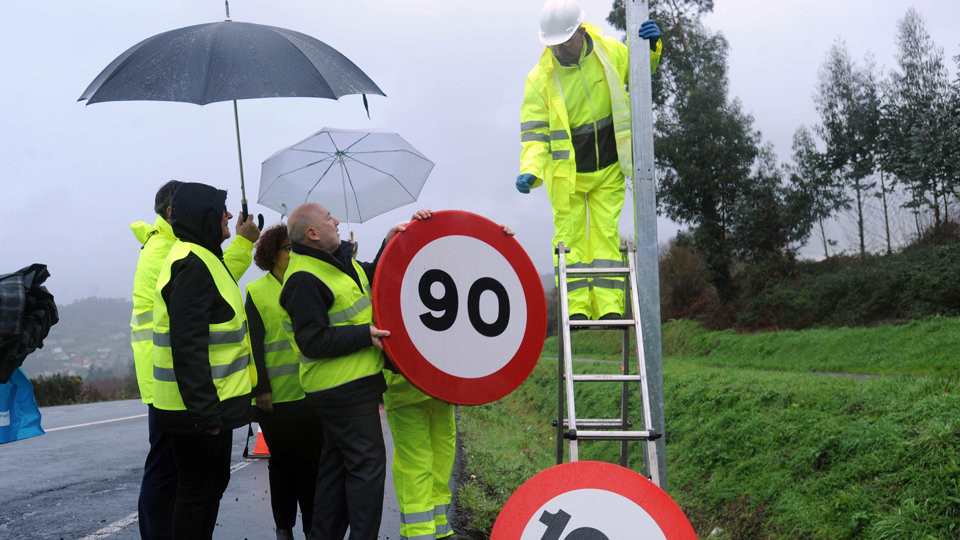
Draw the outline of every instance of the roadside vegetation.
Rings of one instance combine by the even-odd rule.
[[[41,407],[46,406],[63,405],[138,398],[140,393],[134,375],[124,378],[111,377],[94,379],[85,381],[80,375],[55,374],[48,376],[41,376],[30,379],[37,405]]]
[[[742,335],[708,331],[688,320],[664,326],[664,389],[667,429],[668,490],[688,516],[700,537],[729,538],[954,538],[960,535],[960,386],[956,382],[958,362],[949,358],[960,335],[960,319],[935,318],[899,326]],[[555,429],[549,423],[556,414],[556,360],[544,358],[522,387],[498,403],[459,409],[466,454],[466,479],[459,491],[461,505],[474,515],[473,526],[479,534],[488,534],[503,503],[522,482],[555,463]],[[613,385],[580,386],[577,394],[578,416],[599,417],[616,410],[620,391]],[[619,355],[620,336],[615,332],[579,332],[573,335],[577,355],[601,358]],[[617,443],[587,442],[581,444],[581,459],[618,462]],[[630,469],[642,470],[641,446],[631,443]],[[613,364],[577,363],[578,372],[609,370]],[[815,373],[820,371],[887,374],[872,378]],[[835,365],[824,360],[840,354],[844,361]],[[639,391],[630,400],[639,404]]]

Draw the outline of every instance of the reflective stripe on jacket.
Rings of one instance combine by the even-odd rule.
[[[632,175],[632,159],[630,107],[625,87],[628,81],[629,59],[627,47],[614,38],[602,36],[598,27],[583,24],[593,45],[592,53],[581,59],[579,66],[562,67],[549,49],[545,49],[538,63],[527,76],[521,115],[521,173],[533,174],[539,180],[534,186],[544,182],[555,211],[568,209],[568,197],[574,193],[577,163],[574,140],[585,135],[587,139],[612,127],[620,170],[625,175]],[[656,51],[651,51],[651,68],[655,70],[662,46],[658,40]],[[594,147],[593,151],[598,162],[603,154],[609,155],[612,151]],[[608,84],[595,84],[602,77]],[[598,170],[604,167],[597,166],[586,170]],[[564,98],[568,93],[574,98]]]
[[[333,265],[315,258],[293,252],[284,278],[284,283],[297,272],[308,272],[322,281],[333,292],[334,300],[328,311],[330,326],[342,326],[372,324],[372,307],[369,282],[363,269],[354,259],[349,259],[361,281],[361,286],[350,276]],[[317,392],[338,386],[357,379],[378,373],[383,369],[383,358],[381,352],[374,346],[365,347],[350,354],[331,358],[313,358],[303,355],[296,343],[290,318],[286,311],[281,308],[281,316],[284,328],[300,362],[300,382],[305,392]]]
[[[174,263],[192,253],[201,259],[210,273],[220,295],[234,311],[234,317],[228,321],[209,325],[208,359],[210,364],[212,379],[220,402],[249,394],[256,377],[250,357],[250,348],[242,297],[235,281],[223,264],[213,253],[199,245],[178,240],[172,247],[158,278],[155,291],[153,342],[154,407],[164,410],[186,410],[173,369],[173,358],[170,337],[170,319],[161,291],[171,279],[171,268]]]
[[[148,404],[153,403],[153,319],[154,295],[158,277],[164,262],[172,247],[177,240],[169,223],[158,215],[153,225],[141,221],[131,224],[132,233],[142,245],[134,280],[132,297],[133,303],[133,310],[131,318],[131,340],[138,384],[142,401]],[[232,275],[239,279],[252,262],[252,242],[241,236],[237,236],[223,252],[224,262]]]
[[[299,380],[299,364],[298,355],[289,340],[281,320],[283,311],[279,303],[282,285],[272,274],[268,274],[248,284],[246,289],[262,320],[264,329],[263,347],[265,364],[269,380],[273,403],[282,403],[304,399],[304,393]]]

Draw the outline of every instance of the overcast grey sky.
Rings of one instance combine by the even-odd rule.
[[[133,102],[84,105],[75,101],[89,83],[113,58],[142,39],[170,29],[224,19],[222,0],[166,0],[159,2],[49,0],[5,3],[0,21],[0,65],[6,82],[0,86],[0,162],[3,166],[2,259],[1,274],[37,261],[49,265],[52,276],[47,285],[61,304],[86,296],[129,297],[139,246],[128,229],[131,221],[153,221],[152,200],[158,186],[170,179],[205,182],[228,190],[230,210],[239,210],[239,178],[231,103],[200,106],[176,103]],[[396,131],[436,163],[419,201],[351,228],[360,239],[361,259],[372,259],[385,231],[420,207],[469,210],[512,226],[541,273],[550,272],[552,224],[549,204],[542,188],[521,196],[514,187],[519,155],[519,112],[525,75],[543,49],[536,37],[540,0],[494,0],[471,2],[426,0],[276,1],[232,0],[233,20],[284,27],[314,36],[341,51],[369,75],[388,96],[370,96],[371,119],[366,118],[359,95],[333,100],[289,98],[248,100],[239,103],[247,195],[252,211],[265,213],[268,224],[279,222],[279,214],[255,204],[262,160],[323,127]],[[960,2],[939,0],[908,1],[892,0],[716,0],[716,11],[706,19],[711,28],[722,30],[730,41],[731,92],[755,118],[755,124],[786,160],[795,127],[817,121],[811,97],[818,69],[835,37],[844,37],[855,59],[872,50],[880,66],[893,66],[896,22],[912,4],[926,19],[929,31],[950,57],[958,53]],[[611,6],[610,0],[580,0],[590,21],[612,32],[604,20]],[[675,234],[676,226],[662,220],[660,236],[663,242]],[[621,226],[624,233],[633,234],[628,203]],[[253,267],[244,282],[261,274]]]

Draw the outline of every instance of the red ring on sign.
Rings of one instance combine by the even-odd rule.
[[[384,347],[397,368],[414,386],[434,397],[454,404],[475,405],[491,402],[508,395],[523,382],[534,368],[542,352],[547,326],[546,303],[542,284],[535,267],[527,254],[514,238],[503,233],[499,225],[476,214],[463,211],[437,211],[428,220],[416,220],[406,224],[406,230],[393,236],[381,254],[373,286],[373,312],[377,327],[391,331],[390,337],[383,339]],[[501,369],[484,377],[474,378],[459,377],[440,370],[423,356],[410,338],[402,316],[400,298],[402,280],[411,261],[419,251],[433,241],[445,236],[467,236],[484,242],[503,255],[516,274],[521,284],[526,304],[527,318],[524,336],[516,353]]]
[[[509,498],[498,516],[491,534],[491,540],[512,540],[520,538],[527,525],[535,518],[534,514],[547,502],[565,493],[583,489],[596,489],[618,494],[634,502],[650,515],[664,534],[667,540],[696,540],[697,536],[691,524],[681,509],[669,495],[645,477],[629,469],[605,462],[579,461],[554,466],[533,476],[518,488]]]

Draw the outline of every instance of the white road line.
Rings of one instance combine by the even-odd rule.
[[[58,427],[54,428],[44,428],[44,432],[51,432],[60,430],[69,429],[88,426],[119,421],[137,418],[147,417],[146,413],[142,414],[106,420],[92,422],[80,424],[69,426]]]
[[[100,529],[92,534],[82,538],[81,540],[99,540],[107,537],[120,531],[138,520],[138,513],[135,512],[105,527]]]
[[[119,532],[138,520],[138,514],[134,513],[104,527],[80,540],[99,540]],[[250,465],[252,461],[245,460],[237,463],[230,468],[231,474],[236,472]],[[67,429],[65,428],[55,428],[58,429]],[[79,426],[70,426],[74,428]]]

